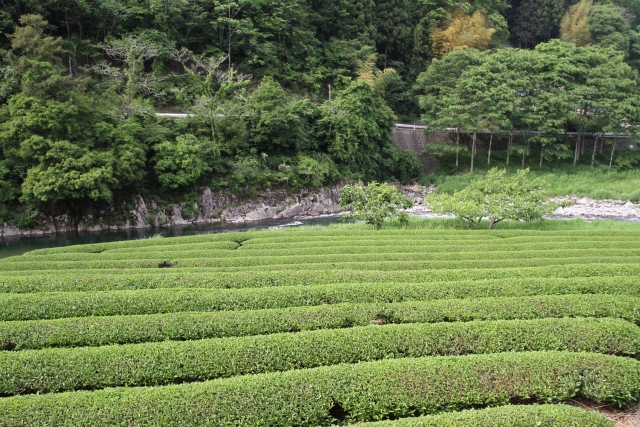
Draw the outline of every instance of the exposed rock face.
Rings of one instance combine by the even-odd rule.
[[[129,212],[129,219],[118,225],[94,224],[91,217],[85,218],[74,227],[65,216],[50,219],[35,230],[21,230],[12,224],[5,224],[0,229],[0,235],[8,236],[15,235],[38,235],[70,231],[96,231],[114,229],[137,229],[151,227],[226,222],[240,223],[270,219],[291,218],[299,216],[339,213],[341,209],[338,203],[338,198],[342,184],[330,189],[304,189],[298,193],[291,194],[284,190],[268,190],[260,193],[256,201],[241,201],[229,192],[213,193],[210,188],[204,188],[200,194],[200,201],[192,208],[183,204],[177,204],[161,208],[152,200],[145,200],[138,195],[135,202],[135,209]],[[194,213],[191,218],[185,217],[185,212]]]
[[[90,216],[76,225],[70,224],[67,217],[49,218],[41,227],[31,230],[21,230],[14,225],[6,224],[0,228],[0,236],[25,235],[38,235],[71,231],[91,231],[133,229],[156,227],[223,222],[240,223],[272,219],[277,219],[340,213],[341,209],[338,199],[342,184],[330,189],[305,189],[293,195],[284,190],[269,190],[262,192],[255,201],[241,201],[229,192],[214,193],[207,187],[200,192],[200,202],[191,207],[181,203],[161,208],[152,200],[145,201],[139,195],[135,202],[135,209],[129,212],[129,219],[118,225],[112,225],[101,223],[95,224]],[[558,209],[553,216],[558,218],[621,219],[640,221],[640,211],[639,206],[631,202],[616,200],[596,200],[574,197],[564,197],[553,199],[557,201],[568,201],[570,206]],[[428,194],[436,189],[432,186],[426,187],[420,185],[404,186],[396,183],[406,194],[414,198],[415,206],[408,210],[410,214],[427,217],[448,217],[433,214],[429,208],[421,203]]]

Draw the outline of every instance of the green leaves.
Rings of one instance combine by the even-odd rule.
[[[554,211],[556,204],[544,204],[543,182],[537,178],[531,181],[527,180],[528,169],[519,171],[515,175],[507,176],[506,171],[494,168],[487,173],[486,177],[474,181],[466,188],[460,191],[456,190],[453,195],[445,194],[433,194],[428,196],[425,201],[434,213],[453,214],[477,227],[483,218],[487,218],[490,222],[490,230],[497,223],[504,220],[519,220],[530,221],[541,218],[543,214]]]
[[[154,146],[156,154],[154,158],[155,162],[154,168],[156,172],[158,179],[163,186],[174,189],[183,186],[188,186],[196,183],[198,179],[206,173],[212,171],[211,164],[219,158],[219,151],[216,145],[212,142],[207,140],[201,141],[197,139],[194,135],[186,134],[187,135],[178,136],[175,141],[165,141]]]
[[[386,218],[398,217],[400,221],[406,223],[409,215],[405,212],[399,212],[399,209],[407,209],[413,206],[413,202],[411,198],[402,194],[398,188],[385,183],[379,184],[375,180],[365,187],[355,184],[347,185],[342,188],[339,199],[339,203],[343,209],[351,209],[352,213],[343,218],[363,219],[366,223],[374,226],[378,229],[380,229]]]

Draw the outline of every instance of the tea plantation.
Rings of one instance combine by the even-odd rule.
[[[604,416],[566,404],[578,400],[595,405],[631,406],[640,399],[640,231],[425,230],[298,229],[151,239],[38,250],[0,261],[0,426],[311,426],[348,425],[367,427],[462,426],[532,427],[537,426],[614,426]]]

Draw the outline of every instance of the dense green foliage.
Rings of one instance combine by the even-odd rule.
[[[386,294],[386,299],[415,300],[401,303],[385,303],[383,297],[375,295],[370,286],[363,285],[364,290],[369,292],[369,298],[381,302],[364,304],[340,303],[336,294],[330,295],[331,288],[313,289],[307,295],[307,301],[312,304],[315,290],[316,299],[332,298],[330,305],[315,305],[277,309],[229,310],[214,312],[187,312],[141,315],[99,316],[30,321],[0,322],[0,342],[8,350],[40,349],[50,347],[73,347],[212,338],[260,335],[273,333],[364,326],[374,323],[381,324],[452,322],[479,320],[558,318],[567,317],[618,318],[640,323],[640,299],[626,295],[607,295],[603,292],[614,292],[621,290],[603,287],[593,290],[601,294],[521,296],[515,297],[484,297],[473,299],[448,299],[425,301],[419,299],[438,297],[435,293],[418,293],[416,285],[406,286],[401,290],[396,286]],[[343,285],[345,291],[353,290],[353,286]],[[573,288],[567,287],[563,292],[570,292]],[[492,293],[487,287],[486,295]],[[361,295],[353,300],[365,298]]]
[[[243,376],[198,383],[151,388],[115,388],[102,391],[65,393],[34,396],[22,396],[0,399],[0,413],[5,425],[59,425],[71,422],[76,426],[121,426],[142,425],[148,420],[157,420],[168,426],[212,426],[263,425],[278,426],[301,425],[327,426],[339,421],[375,421],[392,416],[401,417],[467,408],[482,405],[499,405],[508,403],[510,398],[543,402],[580,397],[600,402],[626,404],[640,395],[640,362],[627,358],[588,353],[550,352],[515,352],[484,355],[400,359],[295,370],[279,373]]]
[[[612,167],[619,136],[637,138],[640,119],[640,105],[637,101],[637,71],[624,61],[624,54],[614,49],[597,46],[576,46],[577,42],[567,43],[554,40],[537,46],[534,50],[503,49],[481,52],[471,49],[451,53],[440,60],[434,60],[426,71],[419,76],[417,86],[422,93],[418,98],[424,112],[423,121],[432,129],[442,130],[454,128],[456,137],[451,141],[444,141],[425,147],[434,154],[449,157],[455,152],[458,169],[460,152],[470,148],[470,172],[475,169],[479,134],[488,134],[487,164],[491,164],[492,145],[495,137],[507,141],[507,165],[514,156],[521,157],[521,168],[525,168],[526,159],[536,150],[539,155],[538,168],[546,161],[572,158],[575,165],[582,159],[594,167],[597,158],[599,165]],[[617,166],[623,168],[635,167],[640,164],[636,150],[627,146],[617,158]],[[594,133],[594,140],[587,148],[586,133]],[[460,147],[460,134],[467,135],[470,141]],[[566,134],[569,130],[578,132],[570,141]],[[610,147],[602,154],[605,144]]]
[[[640,165],[637,151],[615,149],[615,136],[636,132],[639,119],[637,98],[640,61],[640,0],[567,1],[563,0],[392,0],[201,0],[132,2],[4,0],[0,18],[0,222],[13,222],[24,228],[35,228],[51,217],[64,217],[71,226],[82,222],[124,223],[137,194],[154,200],[160,207],[175,202],[191,204],[202,187],[230,191],[240,197],[255,197],[261,189],[329,186],[345,179],[407,182],[419,177],[421,167],[412,153],[394,148],[389,134],[395,120],[417,121],[420,117],[432,128],[457,128],[455,143],[435,143],[427,149],[444,158],[443,165],[469,151],[472,171],[480,135],[489,129],[492,138],[509,139],[509,155],[526,159],[539,150],[540,163],[573,157],[574,161],[628,169]],[[155,111],[188,112],[194,117],[182,120],[155,117]],[[584,155],[584,132],[599,134],[591,156]],[[562,134],[568,130],[580,132],[577,144],[568,143]]]
[[[533,406],[508,406],[479,410],[471,410],[392,421],[354,424],[358,427],[437,427],[448,426],[483,427],[487,426],[498,427],[523,427],[538,426],[561,427],[610,427],[614,424],[595,412],[588,412],[574,407],[562,405],[535,405]]]
[[[343,210],[350,210],[351,212],[343,217],[344,221],[351,218],[358,220],[364,220],[366,224],[372,225],[381,230],[384,221],[388,218],[396,218],[405,225],[408,221],[408,213],[402,209],[407,209],[413,207],[413,200],[409,197],[405,195],[396,187],[383,183],[378,183],[374,181],[363,187],[357,184],[346,185],[341,190],[339,200],[341,206]]]
[[[560,351],[587,352],[633,356],[640,354],[640,329],[635,324],[615,319],[541,319],[520,321],[502,321],[373,326],[232,338],[180,342],[152,343],[76,349],[51,349],[0,353],[0,372],[8,373],[0,379],[0,395],[58,392],[80,389],[100,389],[109,387],[162,385],[187,381],[191,382],[236,376],[394,358],[495,353],[510,351]]]
[[[183,426],[309,426],[350,425],[391,419],[403,426],[439,422],[485,425],[488,416],[506,427],[546,422],[550,425],[573,425],[565,420],[588,426],[608,425],[601,416],[556,405],[481,409],[513,403],[557,403],[578,399],[624,407],[640,399],[640,268],[638,227],[618,230],[584,223],[566,223],[577,229],[536,230],[533,223],[518,223],[523,229],[471,230],[408,228],[393,231],[394,219],[377,228],[366,224],[341,224],[327,229],[305,228],[150,239],[44,249],[0,261],[0,419],[3,425],[30,426],[170,425]]]
[[[542,193],[544,184],[540,179],[528,180],[527,175],[530,170],[522,170],[511,176],[507,176],[506,171],[495,168],[490,170],[485,178],[472,181],[469,186],[451,195],[444,193],[430,195],[425,199],[434,213],[454,214],[458,218],[464,219],[477,228],[483,218],[488,218],[490,230],[498,223],[505,220],[522,220],[528,222],[541,218],[543,214],[553,212],[558,205],[544,202],[546,198]]]

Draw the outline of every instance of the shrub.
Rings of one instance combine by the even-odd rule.
[[[571,279],[579,283],[614,285],[611,278],[618,277],[627,283],[627,293],[636,293],[638,282],[632,278],[640,273],[640,265],[628,263],[608,264],[571,264],[536,267],[460,269],[414,270],[397,270],[393,271],[336,269],[326,270],[239,271],[235,272],[220,272],[216,274],[198,269],[87,270],[73,273],[61,270],[50,272],[14,271],[6,275],[0,274],[0,293],[16,293],[63,292],[191,288],[203,288],[231,289],[294,286],[298,287],[336,283],[372,283],[383,284],[449,282],[495,280],[523,285],[527,282],[538,283],[540,278],[554,286],[558,283],[553,279]],[[457,286],[457,284],[441,284],[446,287]]]
[[[427,416],[407,418],[395,421],[389,421],[353,424],[353,427],[441,427],[445,426],[452,427],[456,426],[473,427],[530,427],[534,426],[557,427],[614,427],[613,422],[609,420],[599,413],[594,411],[587,411],[576,407],[565,405],[534,405],[530,406],[507,406],[477,410],[471,410]]]
[[[163,258],[134,260],[44,261],[37,260],[22,262],[0,262],[0,266],[6,271],[34,271],[85,270],[102,270],[117,269],[121,270],[171,268],[207,268],[212,272],[227,272],[249,270],[298,270],[302,264],[309,270],[349,269],[358,270],[388,270],[493,268],[531,267],[549,265],[586,264],[629,263],[637,261],[637,250],[594,250],[563,251],[551,252],[552,251],[466,253],[433,255],[429,256],[419,253],[367,254],[355,254],[348,257],[341,255],[328,255],[310,256],[225,258],[218,259],[214,257],[178,259],[174,259],[169,255]],[[437,257],[448,257],[444,260],[437,260]]]
[[[398,211],[401,209],[408,209],[413,206],[413,202],[411,198],[402,194],[398,188],[385,183],[378,183],[374,180],[364,188],[357,184],[345,185],[341,190],[339,198],[339,203],[343,210],[351,209],[353,213],[343,216],[344,219],[351,218],[364,220],[368,224],[373,225],[376,229],[380,229],[387,218],[397,217],[401,222],[406,224],[408,221],[408,214],[404,211]]]
[[[396,418],[489,405],[505,405],[511,400],[546,402],[583,398],[599,403],[629,404],[640,396],[640,362],[627,358],[587,353],[533,352],[389,360],[230,378],[192,384],[147,388],[118,388],[101,391],[22,396],[0,399],[0,417],[6,427],[21,426],[65,425],[100,427],[154,425],[173,426],[209,426],[268,425],[273,427],[297,425],[329,426],[339,422],[376,421],[392,416]]]
[[[618,318],[640,323],[640,299],[634,296],[584,295],[555,295],[416,301],[393,303],[378,302],[365,304],[344,303],[274,309],[209,312],[185,312],[145,315],[101,316],[48,320],[0,322],[0,342],[6,350],[38,349],[52,347],[98,346],[103,345],[229,337],[246,336],[284,332],[364,326],[374,323],[424,323],[484,320],[553,318],[571,317]]]
[[[370,326],[345,329],[308,331],[291,334],[274,334],[238,338],[154,343],[86,348],[36,350],[0,353],[0,371],[10,373],[0,377],[0,395],[54,392],[122,386],[164,385],[177,382],[210,380],[217,378],[394,358],[492,353],[511,351],[529,351],[560,350],[576,352],[592,352],[633,356],[640,352],[640,329],[632,323],[611,319],[541,319],[534,320]]]
[[[280,286],[256,289],[232,289],[213,292],[207,289],[168,289],[124,290],[101,292],[71,292],[55,293],[9,294],[0,299],[0,321],[50,319],[74,317],[148,314],[193,311],[248,310],[344,303],[385,302],[488,297],[525,296],[557,294],[611,294],[640,296],[640,284],[635,276],[626,277],[617,276],[609,278],[535,279],[488,280],[484,281],[436,283],[368,283],[359,282],[313,286]]]
[[[177,267],[203,266],[208,267],[236,267],[271,266],[276,267],[288,264],[298,264],[302,265],[320,263],[354,262],[402,261],[423,260],[449,262],[453,261],[486,260],[496,259],[505,260],[544,258],[551,260],[566,258],[589,257],[598,254],[603,257],[635,256],[640,248],[640,244],[632,242],[626,244],[617,242],[612,245],[605,244],[597,249],[572,246],[553,245],[514,250],[509,246],[490,246],[483,250],[484,246],[470,247],[468,251],[458,247],[449,248],[429,246],[421,250],[422,246],[369,248],[313,248],[298,255],[291,255],[291,251],[281,250],[250,253],[239,251],[222,251],[223,256],[218,256],[219,251],[207,251],[157,252],[137,253],[126,255],[120,254],[116,255],[68,254],[41,256],[35,261],[29,257],[14,257],[0,260],[0,266],[9,271],[14,268],[18,270],[31,270],[34,265],[50,267],[56,264],[69,265],[73,263],[91,268],[110,268],[131,265],[135,268],[156,267],[163,261],[169,261]]]

